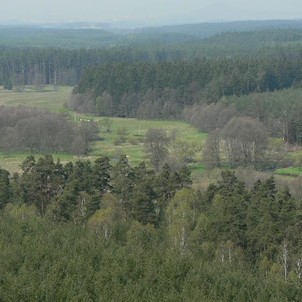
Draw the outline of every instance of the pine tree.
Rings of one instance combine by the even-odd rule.
[[[5,170],[1,169],[0,170],[0,209],[4,208],[6,204],[10,201],[11,193],[9,177],[9,172]]]
[[[111,175],[110,175],[112,167],[111,167],[110,163],[110,159],[107,157],[102,157],[97,159],[96,159],[92,168],[92,182],[95,189],[99,191],[100,195],[107,193],[105,192],[111,188],[110,182],[111,180]]]

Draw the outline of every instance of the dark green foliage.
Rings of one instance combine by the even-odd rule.
[[[13,88],[13,84],[11,80],[12,79],[5,79],[3,83],[3,88],[6,90],[12,90]]]
[[[172,172],[166,164],[157,174],[142,163],[132,168],[124,155],[112,168],[107,157],[99,158],[93,164],[89,161],[79,161],[74,164],[55,163],[50,155],[38,159],[30,156],[22,163],[23,175],[15,175],[10,182],[6,170],[0,170],[0,198],[2,209],[0,213],[0,243],[0,292],[2,301],[16,300],[31,301],[38,299],[44,301],[82,300],[89,301],[109,300],[124,301],[264,301],[272,299],[276,301],[300,301],[302,296],[298,266],[302,246],[299,234],[301,228],[299,203],[292,198],[288,188],[277,192],[274,178],[257,182],[251,192],[231,171],[223,171],[221,179],[216,185],[212,185],[203,193],[189,189],[190,180],[187,169]],[[287,274],[284,279],[285,258]]]
[[[63,174],[63,168],[60,162],[54,163],[53,159],[51,155],[45,155],[45,158],[40,158],[36,163],[33,156],[28,156],[25,160],[22,165],[23,173],[17,182],[17,196],[18,194],[23,202],[29,204],[35,204],[41,215],[45,215],[47,207],[52,199],[59,194],[62,188],[63,183],[64,179]]]
[[[150,183],[143,182],[138,186],[135,189],[132,193],[130,197],[131,203],[131,213],[132,217],[144,225],[149,224],[158,225],[158,216],[156,212],[156,207],[154,202],[156,195]]]
[[[172,118],[178,117],[182,109],[196,102],[200,96],[207,100],[216,101],[224,96],[249,94],[255,92],[273,91],[288,88],[302,80],[302,76],[299,65],[300,56],[288,57],[278,56],[273,59],[251,58],[244,58],[230,59],[226,58],[212,59],[198,59],[190,61],[185,60],[157,62],[106,64],[99,67],[89,68],[85,70],[74,92],[80,95],[75,95],[70,106],[77,111],[91,112],[97,114],[130,116],[137,115],[159,118]]]
[[[9,177],[9,172],[5,170],[1,169],[0,170],[0,207],[2,210],[5,206],[10,200],[11,195],[11,191]]]
[[[108,157],[103,157],[96,160],[95,161],[92,170],[92,178],[93,186],[100,192],[100,196],[107,192],[106,191],[110,189],[111,185],[110,186],[111,174],[110,176],[111,168],[110,161]]]

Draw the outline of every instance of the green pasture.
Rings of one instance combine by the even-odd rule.
[[[298,176],[302,175],[302,167],[288,167],[286,168],[281,168],[276,170],[275,173],[275,174],[287,176]]]
[[[120,154],[126,154],[130,163],[134,164],[134,165],[141,161],[148,161],[148,160],[144,151],[144,140],[147,130],[151,128],[158,128],[165,129],[168,133],[175,132],[178,140],[180,138],[189,143],[193,141],[203,143],[206,137],[206,134],[200,132],[188,124],[180,121],[173,121],[141,120],[126,118],[109,118],[112,122],[112,131],[108,133],[102,129],[102,118],[95,118],[96,121],[100,123],[101,127],[100,136],[101,140],[91,145],[92,149],[90,155],[95,156],[105,155],[114,159]],[[116,143],[119,137],[118,130],[123,128],[126,129],[127,134],[124,143]],[[201,151],[196,156],[201,160]]]
[[[106,132],[102,122],[104,118],[82,114],[70,113],[70,116],[74,121],[79,122],[84,119],[95,120],[100,126],[99,140],[91,144],[90,151],[87,156],[79,158],[94,160],[98,157],[104,155],[111,158],[113,162],[121,154],[127,155],[128,159],[131,164],[135,165],[142,161],[149,163],[149,161],[144,150],[144,140],[147,130],[151,128],[161,128],[166,130],[168,134],[175,133],[177,138],[189,143],[196,142],[200,147],[193,158],[197,161],[189,166],[195,176],[203,173],[204,169],[200,163],[202,146],[207,134],[201,133],[196,129],[185,122],[177,121],[151,120],[139,120],[131,118],[109,118],[112,123],[111,132]],[[62,87],[44,86],[40,91],[34,86],[26,86],[22,92],[15,89],[11,91],[0,89],[0,105],[11,106],[23,105],[42,108],[50,110],[54,112],[61,112],[65,110],[64,104],[69,101],[72,90],[72,87]],[[28,154],[26,152],[22,153],[14,153],[4,154],[0,152],[0,167],[9,170],[11,173],[20,171],[20,165]],[[55,160],[60,159],[61,162],[76,161],[79,157],[69,154],[62,153],[52,154]],[[123,128],[126,132],[125,141],[121,143],[118,142],[119,138],[119,129]],[[37,158],[43,154],[34,154]]]
[[[23,91],[19,91],[15,89],[11,90],[4,90],[1,86],[0,91],[0,105],[11,106],[15,106],[22,105],[42,108],[47,109],[54,112],[59,112],[64,110],[64,104],[68,102],[72,91],[72,87],[64,86],[46,86],[39,89],[33,86],[25,86]]]
[[[82,119],[87,119],[96,121],[100,126],[99,140],[91,144],[88,155],[80,158],[71,154],[59,153],[53,155],[55,160],[60,159],[61,162],[75,161],[81,158],[95,160],[97,157],[105,155],[111,158],[113,162],[122,154],[126,154],[131,165],[135,165],[144,160],[149,165],[149,160],[144,150],[144,140],[147,130],[151,128],[161,128],[166,130],[168,134],[175,133],[177,138],[183,140],[188,143],[197,143],[199,147],[194,156],[194,162],[189,165],[192,175],[193,182],[198,183],[202,182],[205,175],[205,169],[201,161],[201,150],[206,137],[206,133],[201,133],[195,128],[184,122],[178,121],[150,120],[139,120],[131,118],[109,118],[112,123],[111,132],[106,132],[103,123],[103,117],[99,117],[69,112],[71,118],[78,123]],[[68,102],[72,91],[72,87],[62,87],[44,86],[41,90],[34,86],[26,86],[22,92],[15,89],[11,91],[0,89],[0,105],[12,106],[23,105],[37,107],[47,109],[54,112],[62,112],[66,111],[64,104]],[[0,167],[9,170],[11,173],[20,171],[20,165],[28,154],[26,152],[22,153],[18,153],[2,154],[0,151]],[[276,170],[275,174],[281,177],[296,176],[302,175],[302,168],[300,164],[296,165],[298,167],[290,167]],[[302,150],[288,153],[288,155],[297,163],[302,157]],[[125,129],[126,135],[123,143],[119,142],[119,129]],[[37,158],[43,154],[34,154]]]

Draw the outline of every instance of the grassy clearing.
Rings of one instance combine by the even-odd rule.
[[[0,105],[11,106],[23,105],[28,106],[37,107],[47,109],[54,112],[59,112],[64,110],[64,103],[68,102],[72,91],[72,87],[64,86],[57,87],[49,86],[45,86],[42,91],[38,91],[34,86],[27,86],[22,92],[14,90],[11,91],[0,88]]]
[[[206,138],[206,134],[198,132],[197,130],[188,124],[180,121],[165,121],[141,120],[126,118],[112,118],[112,130],[109,134],[103,131],[99,134],[102,140],[97,142],[92,145],[92,150],[90,155],[95,156],[106,155],[113,159],[122,153],[127,155],[129,160],[132,164],[136,164],[141,161],[148,161],[144,149],[143,143],[145,135],[148,129],[153,128],[160,128],[164,129],[168,132],[173,131],[177,131],[177,136],[183,138],[189,143],[198,141],[201,145]],[[119,127],[127,129],[126,143],[115,144],[119,137],[118,132]],[[200,159],[202,154],[197,152],[196,157]],[[102,118],[95,118],[96,121],[101,123]]]
[[[109,157],[114,161],[120,154],[126,154],[131,164],[135,165],[142,161],[150,162],[149,161],[144,151],[143,141],[147,130],[151,128],[160,128],[164,129],[168,132],[176,131],[177,136],[189,143],[198,142],[202,146],[207,134],[198,132],[197,130],[188,124],[180,121],[167,121],[141,120],[126,118],[109,118],[112,122],[111,132],[106,132],[101,126],[100,140],[91,144],[91,149],[89,153],[85,158],[94,160],[99,156],[105,155]],[[19,91],[15,90],[9,91],[0,88],[0,105],[10,106],[23,105],[43,108],[55,112],[59,112],[66,111],[63,106],[70,98],[72,87],[60,87],[46,86],[40,91],[33,86],[26,86],[23,91]],[[26,152],[22,153],[0,154],[0,167],[8,170],[12,172],[20,172],[20,165],[28,154]],[[200,163],[201,157],[201,147],[195,155],[194,159],[198,162],[190,166],[192,173],[197,176],[205,171]],[[69,112],[72,120],[78,122],[82,119],[87,119],[94,120],[101,125],[102,117],[97,117]],[[79,158],[69,154],[53,154],[55,160],[59,158],[62,162],[75,161]],[[126,141],[120,144],[116,144],[119,137],[118,129],[125,128],[127,131]],[[35,154],[36,158],[43,154]]]
[[[91,149],[88,156],[82,158],[94,160],[99,156],[105,155],[109,157],[114,161],[120,154],[126,154],[131,164],[135,165],[142,161],[150,163],[144,151],[143,143],[145,135],[148,129],[153,128],[162,128],[169,132],[176,131],[178,137],[189,143],[197,142],[201,147],[196,153],[194,157],[195,162],[189,165],[192,172],[192,179],[195,184],[205,182],[207,178],[211,179],[205,169],[201,162],[201,153],[202,145],[206,138],[206,134],[198,132],[197,130],[188,124],[180,121],[146,120],[141,120],[125,118],[111,118],[112,122],[112,130],[109,134],[102,129],[99,135],[100,140],[91,144]],[[70,98],[72,87],[61,87],[45,86],[40,92],[33,86],[26,86],[23,92],[14,90],[10,91],[4,90],[0,87],[0,105],[12,106],[23,105],[43,108],[55,112],[59,112],[66,111],[63,106]],[[0,167],[9,170],[11,173],[20,171],[20,165],[28,154],[24,153],[0,154]],[[302,167],[289,167],[282,169],[275,170],[275,174],[280,177],[297,176],[302,175]],[[93,119],[101,124],[102,118],[93,116],[71,113],[70,111],[70,117],[75,121],[80,121],[80,119]],[[55,160],[59,159],[63,162],[75,161],[79,158],[70,154],[58,153],[53,155]],[[126,142],[119,144],[115,143],[119,137],[118,132],[119,128],[127,128]],[[289,155],[296,163],[302,159],[302,149],[290,153]],[[43,154],[35,154],[36,158]]]
[[[108,133],[103,130],[99,133],[100,140],[92,143],[90,153],[86,156],[81,158],[93,160],[100,156],[108,156],[114,162],[120,154],[126,154],[131,165],[136,165],[143,160],[149,165],[149,160],[144,150],[144,140],[146,132],[150,128],[161,128],[167,130],[167,132],[177,129],[177,136],[190,143],[196,141],[200,142],[200,150],[196,151],[195,158],[197,162],[189,166],[192,171],[193,179],[199,179],[200,175],[204,173],[204,168],[200,162],[201,158],[201,152],[202,144],[206,138],[206,134],[198,132],[197,130],[188,124],[180,121],[157,121],[130,119],[117,118],[110,118],[112,122],[112,131]],[[20,171],[20,165],[28,154],[26,153],[19,153],[1,154],[0,152],[0,167],[9,170],[11,173]],[[76,161],[79,157],[63,153],[57,153],[52,155],[56,161],[59,158],[61,162]],[[115,141],[119,139],[118,128],[127,128],[127,134],[125,143],[116,144]],[[82,115],[76,115],[75,119],[77,122],[80,118],[93,119],[97,122],[101,122],[102,118]],[[42,156],[42,154],[36,153],[36,157]]]
[[[8,170],[12,174],[15,172],[21,172],[21,168],[20,165],[29,154],[29,153],[22,152],[18,152],[16,153],[12,153],[6,154],[0,153],[0,168]],[[62,163],[66,163],[71,161],[73,162],[79,159],[75,156],[70,154],[62,153],[53,153],[55,154],[52,154],[55,161],[57,161],[59,158]],[[37,153],[33,154],[37,159],[42,156],[44,155],[40,153]]]
[[[301,175],[302,177],[302,167],[289,167],[285,168],[277,169],[275,172],[275,174],[279,175],[290,176],[299,176]]]

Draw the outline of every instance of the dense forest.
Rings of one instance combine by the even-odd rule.
[[[186,169],[173,172],[165,165],[157,174],[142,163],[135,167],[130,166],[125,156],[121,157],[113,167],[105,156],[93,162],[87,161],[63,164],[54,161],[50,155],[37,160],[31,155],[22,164],[22,175],[15,174],[10,179],[8,171],[0,170],[1,203],[1,299],[31,301],[35,299],[46,301],[61,300],[75,300],[97,301],[101,299],[124,301],[199,301],[203,300],[210,301],[300,301],[302,296],[301,285],[301,201],[295,200],[286,188],[277,191],[273,177],[256,182],[251,190],[247,190],[244,185],[232,172],[224,171],[219,182],[209,186],[205,192],[196,191],[190,188],[190,177]]]
[[[133,100],[130,96],[140,94],[146,98],[147,93],[155,96],[155,100],[161,101],[159,97],[163,96],[160,108],[164,107],[165,102],[179,108],[178,111],[197,101],[197,97],[210,101],[217,101],[224,96],[248,94],[254,92],[261,92],[277,90],[291,87],[294,84],[301,82],[302,76],[302,71],[299,64],[300,58],[287,58],[282,57],[269,60],[253,59],[202,59],[191,61],[182,61],[151,63],[117,64],[108,64],[94,68],[88,68],[82,76],[74,92],[83,94],[90,89],[94,98],[95,114],[111,115],[106,111],[106,107],[112,107],[114,111],[110,114],[117,114],[122,100],[122,106],[129,107],[138,107],[144,97],[137,99],[138,104],[132,104]],[[103,105],[100,96],[106,92],[111,96],[113,104],[110,106],[106,101]],[[171,100],[164,96],[165,90],[173,90],[175,97]],[[127,112],[120,112],[127,116]]]
[[[219,27],[211,34],[197,34],[200,30],[196,30],[196,35],[189,35],[181,32],[164,32],[153,30],[143,30],[139,32],[128,32],[121,34],[106,32],[102,30],[77,29],[68,29],[6,28],[0,28],[0,83],[8,88],[15,86],[21,88],[25,85],[76,85],[87,66],[99,66],[110,63],[160,62],[164,61],[189,60],[204,58],[234,58],[247,58],[271,60],[276,57],[301,58],[301,40],[302,32],[300,23],[289,27],[285,26],[277,29],[273,27],[245,27],[251,31],[242,33],[238,24],[234,33],[230,26],[230,32]],[[114,43],[110,42],[118,35],[122,37]],[[64,43],[75,43],[74,47],[68,47]],[[43,44],[26,43],[33,40]],[[44,37],[46,45],[44,45],[41,37]],[[100,40],[105,43],[98,44]]]
[[[92,29],[89,24],[69,24],[64,28],[0,27],[0,82],[7,96],[28,93],[27,86],[39,96],[46,92],[44,85],[68,85],[74,87],[70,100],[64,106],[65,115],[25,106],[13,107],[0,106],[0,156],[18,152],[28,155],[15,174],[0,167],[0,301],[237,301],[302,301],[302,223],[301,177],[296,177],[289,187],[270,173],[278,168],[295,166],[301,169],[302,121],[302,21],[249,21],[217,24],[199,24],[137,29],[113,29],[101,23]],[[144,148],[144,157],[148,162],[131,161],[121,151],[127,139],[128,129],[116,125],[114,134],[108,140],[115,145],[112,157],[99,156],[104,150],[91,150],[93,140],[102,149],[102,136],[110,137],[112,122],[111,117],[127,118],[148,119],[184,120],[205,134],[204,142],[187,141],[177,135],[177,129],[150,128],[142,131],[139,123],[131,144]],[[72,162],[55,160],[51,154],[61,152],[77,155]],[[198,168],[207,180],[202,184],[193,182],[191,172]],[[71,120],[71,113],[75,118],[78,112],[85,118]],[[296,157],[286,155],[293,150],[297,151]],[[37,159],[36,153],[46,154]]]

